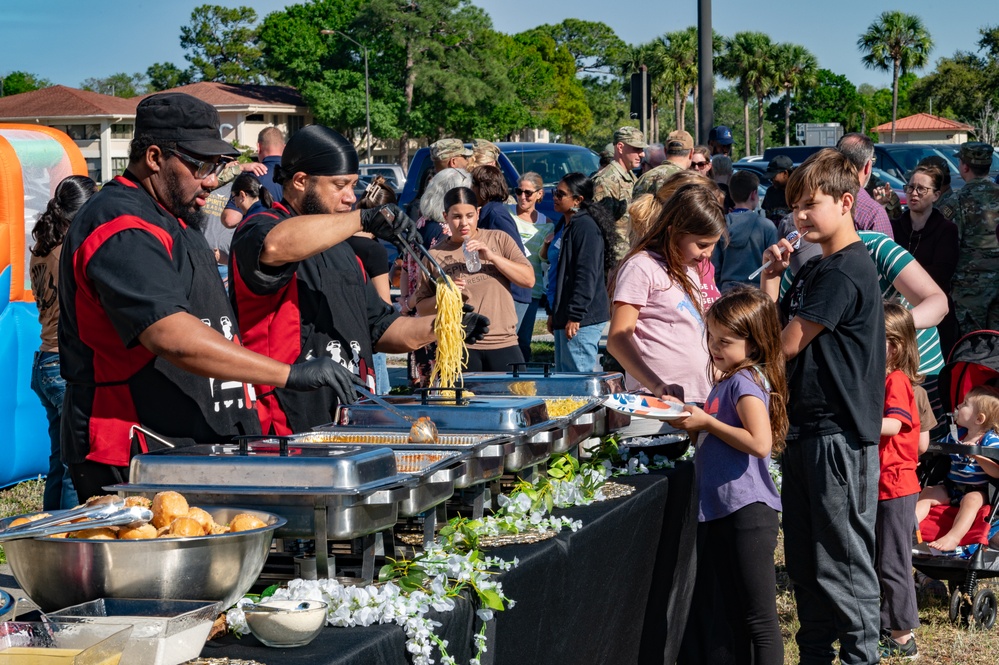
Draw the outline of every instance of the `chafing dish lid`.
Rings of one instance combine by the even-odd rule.
[[[555,372],[550,364],[540,363],[527,363],[513,367],[512,372],[472,372],[463,374],[464,387],[476,394],[487,395],[508,395],[550,397],[596,397],[625,391],[623,374],[616,372]]]
[[[398,482],[402,478],[397,469],[394,452],[385,447],[339,444],[281,445],[278,440],[264,438],[256,441],[228,444],[205,444],[141,454],[131,460],[130,485],[169,486],[183,492],[185,487],[215,486],[220,488],[249,487],[277,490],[289,489],[334,491],[367,488]]]
[[[527,430],[540,426],[548,422],[547,406],[542,399],[511,396],[469,397],[457,400],[453,397],[436,398],[432,395],[425,400],[420,396],[391,396],[385,398],[402,411],[414,418],[427,415],[437,426],[439,431],[500,433]],[[410,425],[372,401],[363,400],[351,405],[343,405],[338,408],[336,423],[343,426],[385,427],[408,430]]]

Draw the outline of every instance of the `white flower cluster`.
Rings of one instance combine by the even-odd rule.
[[[560,532],[563,528],[568,528],[574,532],[583,526],[581,521],[552,515],[539,508],[535,508],[532,500],[525,492],[517,492],[510,497],[503,495],[497,496],[497,502],[501,509],[498,514],[484,517],[481,526],[477,529],[481,535],[494,536],[516,534],[531,530],[543,533],[550,531]]]
[[[782,473],[780,464],[771,458],[769,468],[769,472],[779,494],[782,487]]]

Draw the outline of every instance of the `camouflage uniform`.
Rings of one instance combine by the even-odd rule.
[[[660,165],[650,170],[641,176],[635,184],[633,192],[633,198],[637,198],[644,194],[651,194],[655,195],[667,180],[673,175],[684,171],[683,167],[670,161],[666,161]]]
[[[604,207],[615,220],[618,234],[622,243],[626,243],[630,220],[627,210],[632,198],[632,193],[636,180],[633,173],[622,168],[617,161],[613,161],[594,175],[593,179],[594,191],[593,199]],[[622,248],[618,247],[619,256]]]
[[[996,329],[999,325],[999,298],[996,293],[999,282],[999,243],[996,236],[996,228],[999,221],[999,187],[987,177],[978,177],[970,180],[956,193],[952,201],[941,207],[941,212],[957,226],[959,239],[959,257],[953,280],[952,296],[961,335],[980,329]],[[965,143],[961,150],[961,159],[973,165],[978,161],[991,160],[992,147],[979,143]]]
[[[933,206],[948,218],[953,215],[953,210],[956,206],[956,191],[951,188],[947,192],[940,196]],[[946,209],[950,209],[951,213],[944,212]]]

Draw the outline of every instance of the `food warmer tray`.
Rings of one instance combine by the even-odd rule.
[[[553,453],[563,453],[572,449],[593,435],[598,421],[604,420],[606,408],[602,404],[602,398],[559,397],[554,399],[578,399],[584,401],[585,403],[565,416],[551,417],[554,421],[559,422],[563,428],[563,438],[553,445]]]
[[[510,395],[548,397],[603,397],[610,394],[625,392],[624,377],[620,372],[556,372],[550,363],[513,363],[511,372],[472,372],[463,374],[463,387],[478,395]],[[593,436],[602,436],[627,426],[631,416],[610,411],[601,406],[595,416]]]
[[[312,432],[294,435],[290,438],[294,442],[304,444],[312,443],[353,444],[384,446],[397,451],[430,452],[445,452],[457,450],[466,454],[461,475],[454,480],[454,488],[463,489],[488,482],[502,476],[504,472],[504,458],[516,450],[515,440],[507,436],[443,433],[439,434],[438,444],[411,443],[407,432],[393,431],[373,431],[365,429],[342,427],[331,424],[317,428]]]
[[[296,445],[285,440],[261,438],[230,444],[205,444],[148,453],[134,457],[131,462],[129,483],[106,488],[124,495],[143,495],[149,497],[160,491],[174,490],[183,494],[191,505],[233,505],[275,512],[289,520],[274,536],[284,538],[314,538],[320,542],[352,539],[391,527],[398,519],[399,505],[419,483],[419,478],[398,472],[394,452],[388,448],[353,445]]]
[[[457,451],[395,451],[396,467],[400,473],[411,475],[419,480],[419,484],[410,489],[409,496],[399,503],[399,512],[401,517],[412,517],[421,514],[453,496],[455,479],[463,474],[465,454]]]
[[[562,439],[563,431],[561,424],[548,418],[547,407],[542,399],[515,397],[464,397],[460,388],[455,390],[425,389],[417,396],[391,396],[384,398],[403,412],[415,418],[427,416],[434,422],[440,432],[505,434],[513,438],[516,448],[504,460],[505,472],[516,472],[534,466],[548,458],[556,441]],[[409,431],[410,423],[399,418],[372,401],[363,400],[351,405],[340,405],[337,410],[336,423],[339,427],[366,430],[375,427]]]

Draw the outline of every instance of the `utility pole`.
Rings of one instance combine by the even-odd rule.
[[[324,30],[319,31],[324,35],[339,35],[361,48],[363,53],[365,76],[366,127],[367,140],[366,143],[366,159],[368,163],[373,163],[372,146],[372,138],[370,120],[370,92],[368,62],[368,48],[355,40],[346,34],[338,30]]]
[[[713,35],[711,15],[711,0],[698,0],[698,77],[699,99],[698,103],[699,121],[697,143],[706,144],[710,131],[713,126]]]

